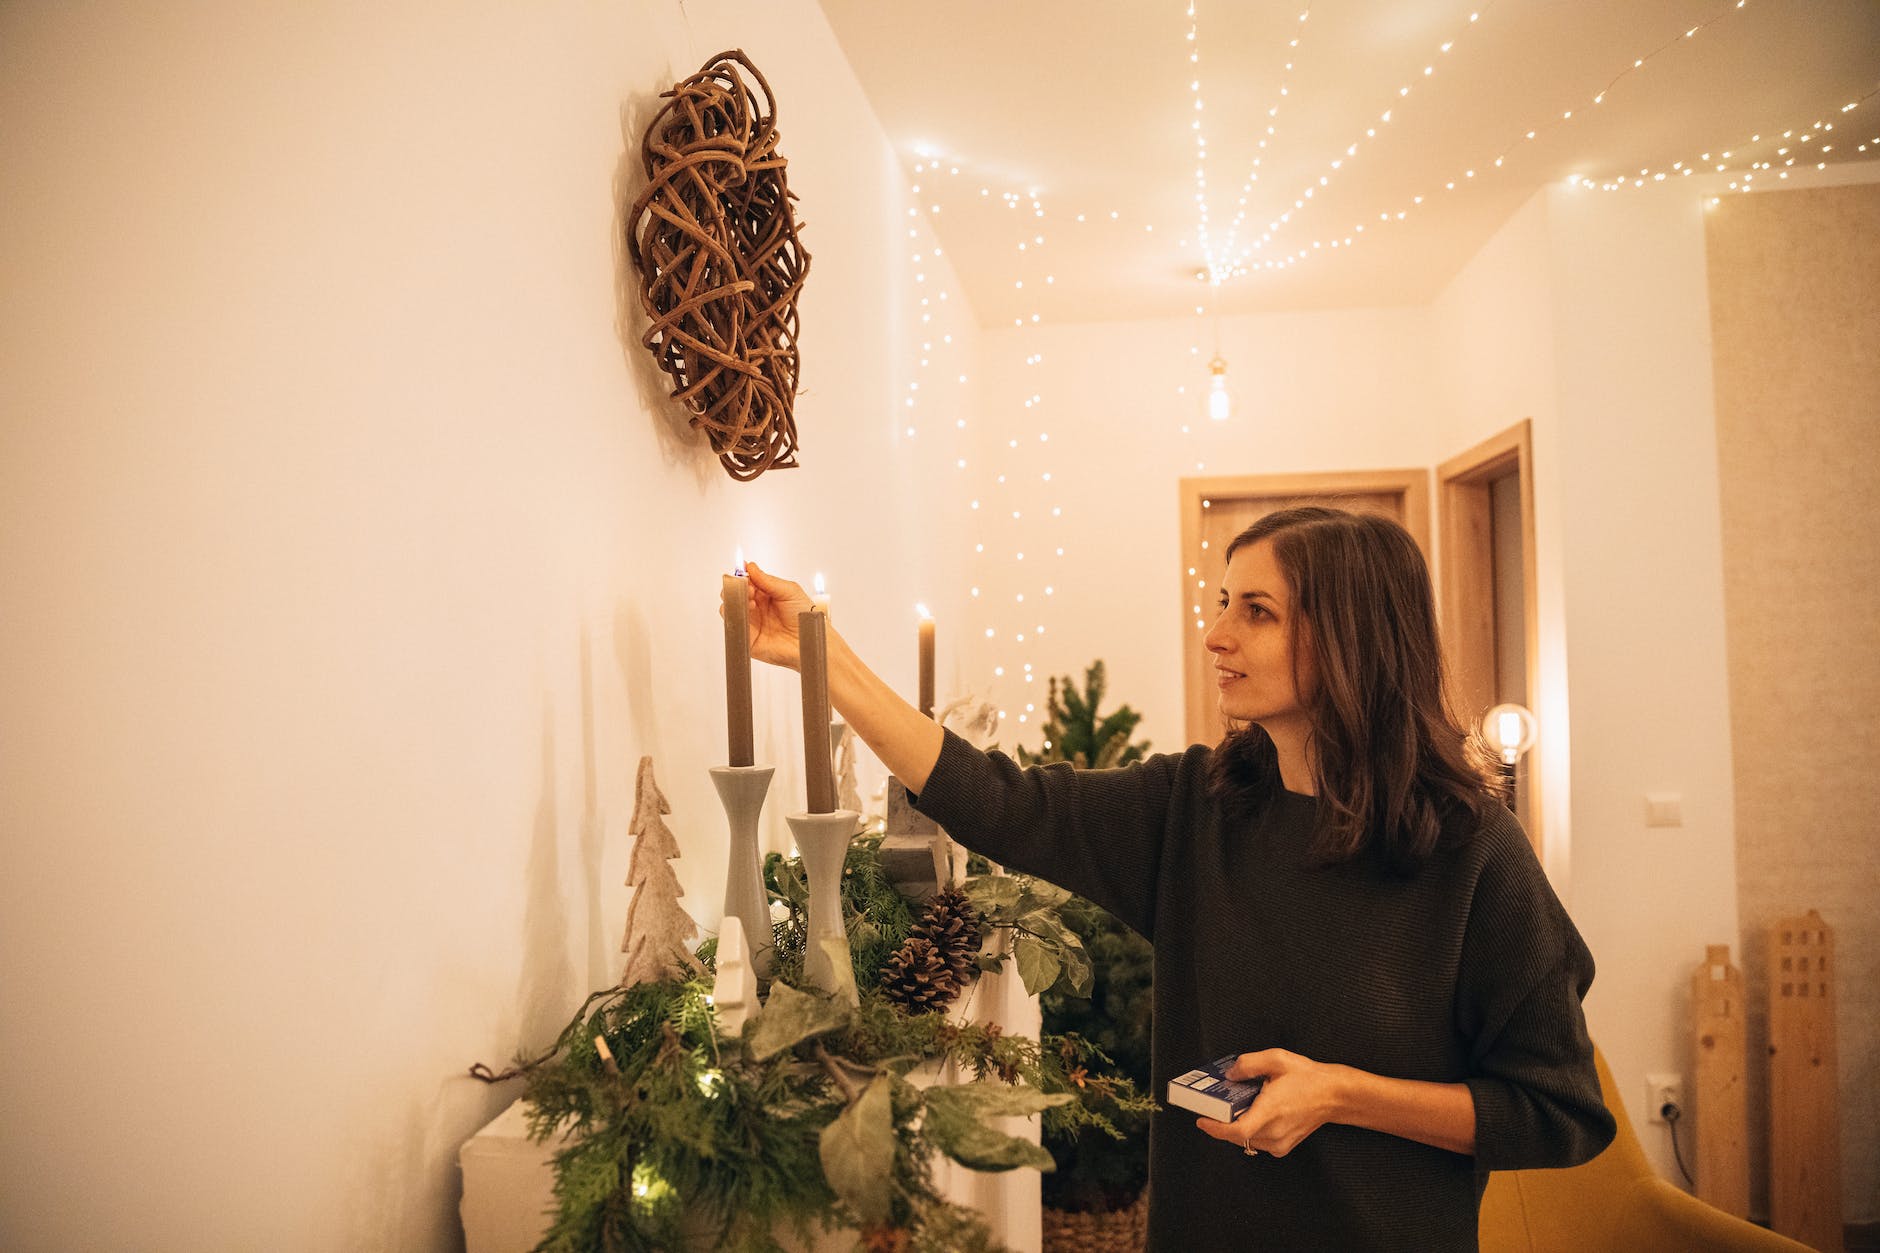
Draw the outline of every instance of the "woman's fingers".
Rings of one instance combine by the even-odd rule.
[[[811,607],[810,598],[798,584],[769,574],[761,569],[754,561],[746,561],[746,573],[753,586],[769,598],[784,602],[801,601],[804,611]]]
[[[1208,1135],[1219,1140],[1229,1141],[1239,1144],[1245,1142],[1245,1133],[1237,1129],[1234,1124],[1204,1117],[1196,1119],[1196,1126]]]
[[[746,561],[746,575],[750,582],[750,612],[751,650],[753,657],[768,663],[793,668],[799,665],[797,614],[813,609],[813,603],[801,587],[794,582],[768,575],[753,562]]]
[[[1281,1049],[1268,1049],[1260,1051],[1241,1054],[1224,1076],[1230,1080],[1243,1081],[1255,1078],[1271,1078],[1283,1074],[1289,1069],[1297,1056]]]

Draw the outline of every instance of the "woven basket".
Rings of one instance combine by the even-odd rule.
[[[1132,1205],[1124,1209],[1107,1212],[1069,1212],[1045,1208],[1043,1212],[1043,1253],[1143,1253],[1147,1240],[1148,1197],[1146,1189]]]

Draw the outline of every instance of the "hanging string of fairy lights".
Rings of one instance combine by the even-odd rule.
[[[916,376],[907,381],[903,433],[908,439],[916,438],[920,432],[919,411],[922,383],[932,385],[936,380],[926,376],[937,358],[956,358],[954,331],[947,329],[934,330],[934,318],[950,300],[950,292],[937,283],[929,287],[927,265],[939,263],[945,255],[928,219],[922,218],[919,199],[924,189],[917,180],[908,186],[911,203],[906,214],[917,221],[908,227],[911,272],[915,285],[921,339]],[[957,373],[957,386],[966,386],[971,379],[968,373],[958,369],[958,363],[943,360],[942,368]],[[965,413],[955,413],[955,429],[967,429]],[[917,179],[930,170],[925,160],[913,167]],[[955,456],[956,471],[965,471],[968,465],[965,456]],[[937,160],[931,166],[932,176],[938,177],[941,165]],[[932,213],[939,213],[937,200],[929,201]],[[960,172],[955,165],[951,172],[955,176]],[[927,228],[924,243],[922,228]]]
[[[1008,434],[1002,443],[983,439],[979,445],[993,460],[978,470],[992,475],[966,503],[974,521],[970,599],[980,616],[967,627],[1004,654],[991,668],[994,680],[1005,680],[1008,668],[1025,685],[1036,684],[1039,640],[1049,631],[1048,607],[1055,592],[1054,563],[1067,555],[1063,505],[1050,497],[1055,479],[1047,455],[1054,430],[1043,392],[1026,386],[1016,408],[1018,433]],[[987,181],[969,201],[1013,214],[1014,291],[1036,293],[1056,285],[1047,261],[1049,240],[1045,205],[1034,188],[997,190]],[[963,173],[960,162],[924,151],[912,169],[910,216],[921,217],[932,235],[932,218],[941,212],[938,196],[923,196],[923,179],[953,181]],[[1013,567],[1037,571],[1036,582],[1010,588],[1007,605],[991,605],[990,579],[980,577],[989,562],[1009,561]],[[1028,333],[1043,322],[1035,307],[1014,317],[1023,370],[1030,371],[1046,360]],[[1017,724],[1028,724],[1038,710],[1031,687],[1010,699],[995,685],[1000,717],[1015,716]],[[922,247],[919,230],[910,230],[910,258],[917,291],[926,288],[926,258],[943,256],[937,241]],[[909,381],[907,435],[916,435],[923,399],[916,380]],[[952,346],[953,332],[943,329],[936,340],[923,337],[920,370],[927,371],[933,359],[927,350]],[[931,323],[934,295],[918,297],[922,327]],[[944,366],[962,388],[971,377],[955,363]],[[1128,226],[1116,210],[1099,221]],[[955,457],[956,472],[968,469],[969,457]],[[954,418],[956,430],[968,428],[963,412]],[[1076,222],[1095,226],[1088,214],[1077,214]]]

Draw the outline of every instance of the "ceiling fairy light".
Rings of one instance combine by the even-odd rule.
[[[1235,248],[1251,190],[1267,140],[1276,134],[1277,105],[1271,107],[1247,180],[1243,184],[1240,207],[1225,243],[1219,251],[1206,251],[1209,281],[1215,284],[1251,273],[1251,256],[1273,242],[1275,236],[1329,184],[1333,176],[1357,156],[1362,145],[1377,138],[1380,126],[1389,125],[1399,101],[1411,94],[1410,85],[1400,85],[1390,107],[1383,110],[1377,122],[1367,127],[1365,134],[1348,142],[1340,154],[1326,162],[1326,171],[1291,196],[1292,205],[1270,221],[1258,239]],[[1279,260],[1267,259],[1257,268],[1270,269],[1291,265],[1322,245],[1317,241]],[[1437,61],[1454,47],[1461,35],[1461,31],[1441,43],[1437,51],[1425,65],[1421,77],[1433,77]],[[1483,13],[1493,7],[1494,0],[1472,8],[1462,29],[1478,23]],[[1197,115],[1204,110],[1197,71],[1191,84],[1195,97]],[[1192,2],[1188,7],[1190,43],[1199,43]],[[1298,47],[1297,35],[1289,43],[1286,70],[1294,68],[1290,56]],[[1205,221],[1206,210],[1205,194],[1196,195]],[[1298,18],[1304,24],[1310,17],[1309,5]],[[1198,66],[1198,48],[1191,50],[1190,61]],[[1284,80],[1279,89],[1282,97],[1290,92]],[[1204,173],[1198,168],[1198,183],[1204,179]]]
[[[1592,178],[1573,176],[1569,185],[1608,191],[1636,188],[1696,174],[1732,176],[1729,191],[1751,191],[1757,174],[1774,174],[1777,181],[1786,180],[1792,170],[1824,169],[1833,162],[1822,159],[1831,153],[1838,153],[1836,160],[1847,159],[1880,149],[1880,137],[1842,141],[1835,135],[1835,122],[1818,114],[1813,124],[1754,133],[1745,141],[1715,148],[1661,168],[1642,168],[1634,174]],[[1831,116],[1850,124],[1845,117],[1880,94],[1878,87],[1856,99],[1839,105]],[[1761,146],[1772,149],[1766,157],[1738,165]]]
[[[1281,231],[1294,224],[1335,176],[1395,118],[1396,102],[1411,94],[1409,85],[1400,86],[1392,104],[1364,134],[1327,162],[1324,172],[1296,192],[1259,238],[1229,254],[1219,245],[1207,256],[1207,268],[1196,275],[1216,285],[1252,274],[1285,270],[1322,253],[1356,247],[1369,232],[1408,220],[1433,201],[1499,171],[1525,145],[1607,104],[1609,94],[1628,78],[1701,36],[1707,29],[1748,7],[1750,0],[1738,0],[1702,21],[1683,27],[1648,50],[1626,59],[1579,103],[1560,107],[1517,132],[1496,152],[1441,179],[1406,202],[1364,216],[1345,231],[1300,242],[1283,252],[1273,248]],[[1822,169],[1836,161],[1880,152],[1880,134],[1863,141],[1834,142],[1831,123],[1823,113],[1812,127],[1766,128],[1755,139],[1663,167],[1601,178],[1574,176],[1573,185],[1608,190],[1642,187],[1694,174],[1736,174],[1731,191],[1751,190],[1759,174],[1783,181],[1795,169]],[[1785,136],[1778,149],[1747,164],[1737,164],[1762,136]],[[1877,88],[1855,100],[1836,105],[1833,116],[1849,113],[1880,93]],[[1463,29],[1476,24],[1492,7],[1492,2],[1472,9]],[[1439,62],[1431,57],[1418,77],[1432,77]],[[1458,40],[1453,38],[1440,45],[1439,55],[1448,53]]]
[[[1277,101],[1269,106],[1265,115],[1264,134],[1256,140],[1256,152],[1237,195],[1236,213],[1229,227],[1224,248],[1231,255],[1247,213],[1248,201],[1259,176],[1259,168],[1269,143],[1276,138],[1280,105]],[[1288,43],[1287,59],[1284,63],[1285,75],[1290,75],[1294,68],[1294,59],[1303,35],[1296,33]],[[1290,79],[1282,75],[1276,94],[1282,100],[1290,95]],[[1310,20],[1311,8],[1309,2],[1297,19],[1302,25]]]
[[[1208,148],[1204,124],[1205,102],[1202,95],[1198,25],[1194,0],[1187,5],[1190,86],[1194,114],[1190,126],[1196,148],[1195,193],[1197,242],[1204,255],[1205,267],[1198,276],[1217,286],[1228,276],[1224,258],[1231,254],[1233,242],[1245,217],[1248,200],[1258,179],[1262,155],[1277,132],[1277,119],[1282,105],[1278,101],[1290,95],[1289,78],[1301,37],[1297,32],[1288,42],[1284,67],[1274,101],[1263,114],[1264,134],[1256,140],[1256,152],[1238,193],[1236,212],[1221,248],[1215,249],[1210,236],[1211,223],[1208,190]],[[1301,26],[1309,20],[1312,5],[1308,1],[1296,19]]]

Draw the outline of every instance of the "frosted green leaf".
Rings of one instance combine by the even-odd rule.
[[[834,972],[838,986],[833,990],[837,1000],[847,1000],[851,1005],[858,1001],[851,951],[847,941],[842,939],[824,938],[817,941],[827,957]]]
[[[1023,916],[1040,909],[1055,908],[1069,901],[1072,895],[1069,891],[1040,880],[1033,880],[1026,887],[1017,907],[1018,915]]]
[[[965,892],[972,904],[983,913],[1016,907],[1024,893],[1024,885],[1014,877],[999,875],[982,875],[969,880],[965,886]]]
[[[1039,1145],[995,1128],[990,1120],[1000,1117],[1024,1117],[1073,1100],[1068,1094],[1047,1095],[1031,1088],[993,1083],[978,1083],[928,1089],[923,1130],[940,1150],[963,1165],[975,1170],[1000,1171],[1023,1167],[1051,1170],[1054,1164],[1050,1153]]]
[[[810,1037],[837,1029],[847,1024],[850,1010],[842,1004],[800,991],[779,981],[773,984],[765,1007],[746,1027],[743,1040],[752,1059],[764,1060]]]
[[[891,1114],[891,1076],[882,1074],[875,1077],[861,1095],[821,1132],[819,1150],[825,1178],[864,1226],[879,1226],[889,1220],[891,1169],[897,1145]]]

